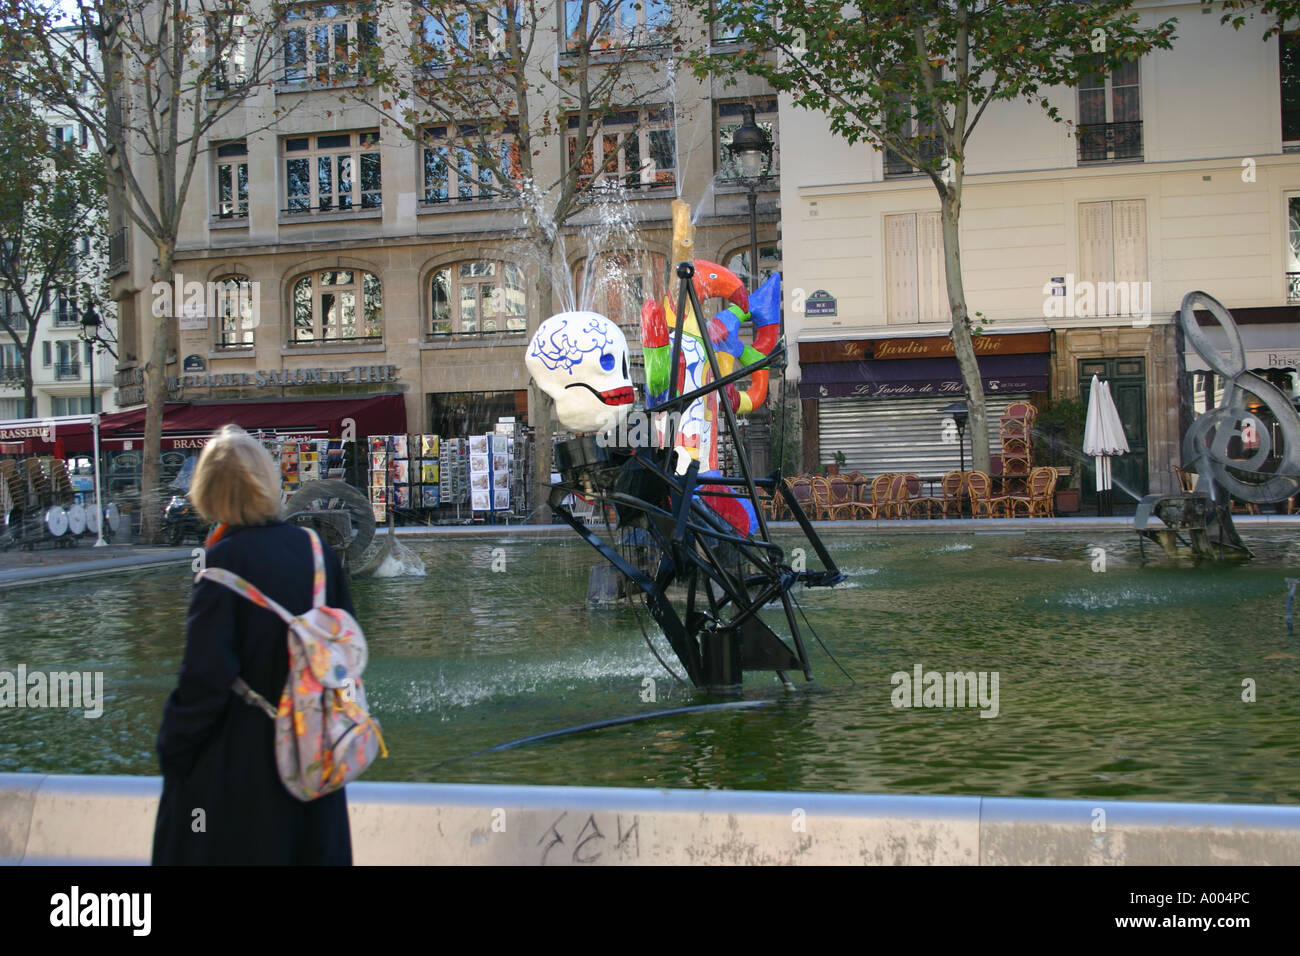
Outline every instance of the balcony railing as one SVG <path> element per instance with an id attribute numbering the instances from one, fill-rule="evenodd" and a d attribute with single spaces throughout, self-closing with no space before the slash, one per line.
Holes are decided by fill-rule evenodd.
<path id="1" fill-rule="evenodd" d="M 56 380 L 61 381 L 78 380 L 81 376 L 81 364 L 78 362 L 55 365 L 55 376 Z"/>
<path id="2" fill-rule="evenodd" d="M 0 384 L 22 384 L 24 380 L 24 369 L 20 367 L 0 367 Z"/>
<path id="3" fill-rule="evenodd" d="M 1287 296 L 1288 302 L 1300 302 L 1300 272 L 1287 272 Z"/>
<path id="4" fill-rule="evenodd" d="M 1078 131 L 1078 163 L 1090 163 L 1143 159 L 1142 123 L 1138 121 L 1117 123 L 1080 125 Z"/>
<path id="5" fill-rule="evenodd" d="M 62 307 L 56 309 L 53 313 L 53 323 L 54 327 L 68 328 L 73 327 L 78 327 L 80 318 L 79 313 L 75 308 Z"/>
<path id="6" fill-rule="evenodd" d="M 124 227 L 111 234 L 109 238 L 109 246 L 107 267 L 109 277 L 117 276 L 127 271 L 127 229 Z"/>

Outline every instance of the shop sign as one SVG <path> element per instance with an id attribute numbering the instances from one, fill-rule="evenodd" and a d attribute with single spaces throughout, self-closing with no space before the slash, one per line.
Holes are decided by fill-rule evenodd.
<path id="1" fill-rule="evenodd" d="M 392 365 L 376 366 L 354 366 L 340 369 L 314 368 L 257 370 L 250 372 L 183 374 L 170 380 L 169 388 L 248 387 L 257 388 L 320 385 L 373 384 L 397 382 L 399 367 Z"/>
<path id="2" fill-rule="evenodd" d="M 950 336 L 925 336 L 896 338 L 799 343 L 800 363 L 936 358 L 953 358 L 955 353 Z M 1050 349 L 1050 332 L 1011 334 L 988 334 L 972 336 L 972 345 L 977 356 L 1048 353 Z"/>

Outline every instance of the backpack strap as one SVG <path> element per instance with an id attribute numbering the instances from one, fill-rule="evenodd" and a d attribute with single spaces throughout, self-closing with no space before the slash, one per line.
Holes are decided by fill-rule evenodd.
<path id="1" fill-rule="evenodd" d="M 240 576 L 226 569 L 218 568 L 207 568 L 196 575 L 196 581 L 203 579 L 211 580 L 235 592 L 258 606 L 273 611 L 288 625 L 296 618 L 283 607 Z"/>
<path id="2" fill-rule="evenodd" d="M 313 557 L 314 573 L 312 589 L 312 596 L 313 608 L 324 607 L 326 595 L 326 574 L 322 548 L 320 540 L 316 532 L 310 528 L 303 528 L 309 536 Z"/>

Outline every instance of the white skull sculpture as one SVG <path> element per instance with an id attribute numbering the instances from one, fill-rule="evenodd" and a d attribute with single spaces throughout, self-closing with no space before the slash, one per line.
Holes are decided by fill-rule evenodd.
<path id="1" fill-rule="evenodd" d="M 613 321 L 594 312 L 579 311 L 558 314 L 542 322 L 530 343 L 526 356 L 526 365 L 535 382 L 555 401 L 557 417 L 565 428 L 581 432 L 604 431 L 623 425 L 636 397 L 629 374 L 628 346 L 624 334 Z"/>

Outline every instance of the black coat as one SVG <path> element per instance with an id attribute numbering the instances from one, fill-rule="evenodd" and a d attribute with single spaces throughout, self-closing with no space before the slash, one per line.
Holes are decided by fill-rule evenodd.
<path id="1" fill-rule="evenodd" d="M 274 756 L 274 722 L 259 708 L 249 705 L 229 689 L 237 675 L 275 706 L 288 676 L 287 628 L 278 616 L 212 581 L 203 580 L 194 585 L 188 613 L 186 644 L 178 685 L 166 702 L 157 746 L 164 783 L 154 834 L 153 864 L 351 864 L 350 830 L 344 789 L 306 803 L 292 796 L 280 782 Z M 309 539 L 302 529 L 281 522 L 268 525 L 233 528 L 205 553 L 207 567 L 229 568 L 296 615 L 311 607 L 312 563 Z M 326 604 L 353 613 L 345 575 L 334 552 L 325 544 Z"/>

